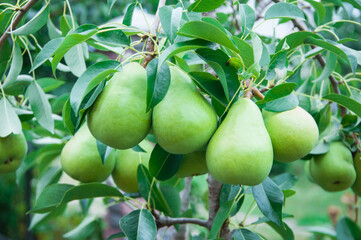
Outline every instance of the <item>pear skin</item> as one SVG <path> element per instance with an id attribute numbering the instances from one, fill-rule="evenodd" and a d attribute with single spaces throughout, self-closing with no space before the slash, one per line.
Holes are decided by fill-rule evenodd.
<path id="1" fill-rule="evenodd" d="M 249 99 L 245 98 L 241 98 L 231 106 L 228 114 L 212 138 L 207 148 L 206 158 L 207 164 L 210 174 L 222 183 L 253 186 L 261 183 L 267 177 L 271 170 L 273 161 L 273 154 L 272 143 L 264 124 L 261 112 L 257 105 Z"/>
<path id="2" fill-rule="evenodd" d="M 354 165 L 356 173 L 356 179 L 352 187 L 352 190 L 359 196 L 361 196 L 361 152 L 356 152 L 356 153 L 353 160 L 354 160 Z"/>
<path id="3" fill-rule="evenodd" d="M 272 141 L 274 156 L 274 160 L 286 163 L 294 161 L 307 155 L 314 147 L 317 143 L 319 135 L 318 127 L 312 116 L 302 108 L 297 106 L 297 107 L 288 111 L 280 112 L 275 112 L 263 111 L 264 122 Z"/>
<path id="4" fill-rule="evenodd" d="M 206 151 L 207 150 L 203 149 L 187 154 L 183 155 L 182 160 L 182 161 L 178 170 L 175 175 L 175 177 L 182 178 L 186 177 L 202 175 L 208 173 L 208 169 L 206 163 Z"/>
<path id="5" fill-rule="evenodd" d="M 18 134 L 11 134 L 5 137 L 1 138 L 0 139 L 0 174 L 10 173 L 16 171 L 25 157 L 27 152 L 27 145 L 26 140 L 22 132 Z"/>
<path id="6" fill-rule="evenodd" d="M 311 160 L 310 167 L 310 171 L 311 175 L 315 182 L 319 185 L 325 190 L 331 192 L 346 190 L 348 188 L 352 186 L 355 181 L 356 177 L 356 172 L 353 163 L 352 155 L 350 150 L 341 142 L 331 142 L 329 151 L 325 154 L 319 155 L 314 156 Z"/>
<path id="7" fill-rule="evenodd" d="M 171 83 L 168 91 L 165 97 L 153 110 L 153 129 L 157 141 L 164 150 L 174 154 L 187 154 L 199 150 L 206 145 L 217 127 L 217 116 L 213 108 L 201 94 L 196 87 L 188 75 L 183 72 L 177 67 L 170 66 L 171 76 Z"/>
<path id="8" fill-rule="evenodd" d="M 61 153 L 61 161 L 62 169 L 72 178 L 76 180 L 80 181 L 84 183 L 93 182 L 101 182 L 105 180 L 110 175 L 114 168 L 115 160 L 114 155 L 114 151 L 106 158 L 104 165 L 97 148 L 96 140 L 91 134 L 86 124 L 84 124 L 78 131 L 70 141 L 66 143 Z"/>
<path id="9" fill-rule="evenodd" d="M 123 150 L 117 150 L 115 155 L 116 161 L 115 167 L 113 171 L 112 176 L 114 182 L 118 188 L 126 192 L 133 193 L 138 192 L 138 188 L 137 171 L 139 164 L 143 164 L 148 169 L 150 156 L 152 151 L 154 147 L 148 140 L 143 140 L 139 145 L 147 152 L 137 152 L 131 149 Z"/>
<path id="10" fill-rule="evenodd" d="M 115 74 L 109 82 L 102 93 L 98 97 L 89 111 L 87 118 L 88 125 L 91 132 L 94 137 L 103 143 L 111 147 L 118 149 L 127 149 L 135 146 L 145 138 L 151 127 L 151 111 L 146 112 L 146 91 L 147 78 L 146 71 L 142 66 L 137 63 L 129 63 L 123 67 L 121 71 Z"/>

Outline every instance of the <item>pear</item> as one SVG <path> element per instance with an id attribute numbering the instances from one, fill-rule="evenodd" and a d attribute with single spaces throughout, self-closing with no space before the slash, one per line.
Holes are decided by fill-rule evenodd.
<path id="1" fill-rule="evenodd" d="M 114 150 L 107 158 L 103 165 L 102 160 L 97 148 L 96 140 L 91 134 L 86 124 L 84 124 L 78 131 L 70 141 L 66 143 L 61 153 L 61 162 L 62 168 L 68 175 L 74 179 L 85 183 L 92 182 L 101 182 L 105 180 L 110 175 L 114 168 L 115 163 Z"/>
<path id="2" fill-rule="evenodd" d="M 297 106 L 297 107 L 288 111 L 280 112 L 275 112 L 263 111 L 264 122 L 272 141 L 274 156 L 274 160 L 286 163 L 294 161 L 307 155 L 314 147 L 317 143 L 319 135 L 318 127 L 312 116 L 302 108 Z"/>
<path id="3" fill-rule="evenodd" d="M 356 152 L 356 153 L 353 160 L 354 160 L 354 165 L 356 172 L 356 179 L 352 187 L 352 190 L 359 196 L 361 196 L 361 152 Z"/>
<path id="4" fill-rule="evenodd" d="M 311 175 L 315 182 L 319 185 L 325 190 L 330 192 L 341 191 L 346 189 L 352 186 L 355 181 L 356 177 L 356 173 L 355 169 L 353 165 L 353 161 L 351 151 L 341 142 L 331 142 L 329 150 L 326 154 L 316 155 L 311 160 L 310 167 L 310 171 Z"/>
<path id="5" fill-rule="evenodd" d="M 260 184 L 268 175 L 272 167 L 273 159 L 273 153 L 271 140 L 264 124 L 261 112 L 255 103 L 246 98 L 238 99 L 231 107 L 228 114 L 212 138 L 207 148 L 206 158 L 207 164 L 210 174 L 222 183 L 233 184 L 239 184 L 252 186 Z"/>
<path id="6" fill-rule="evenodd" d="M 199 150 L 206 145 L 217 127 L 217 115 L 212 107 L 196 88 L 190 77 L 175 66 L 170 66 L 171 78 L 171 83 L 168 91 L 165 97 L 153 110 L 153 128 L 156 139 L 160 146 L 165 150 L 174 154 L 187 154 Z"/>
<path id="7" fill-rule="evenodd" d="M 202 175 L 203 174 L 208 173 L 208 169 L 206 163 L 206 149 L 202 149 L 188 154 L 183 155 L 181 164 L 175 175 L 175 177 L 182 178 L 186 177 Z"/>
<path id="8" fill-rule="evenodd" d="M 14 172 L 18 168 L 25 157 L 27 152 L 27 145 L 26 140 L 22 132 L 18 134 L 13 134 L 13 133 L 5 137 L 1 138 L 0 139 L 0 174 Z"/>
<path id="9" fill-rule="evenodd" d="M 147 78 L 146 71 L 142 66 L 137 63 L 129 63 L 119 72 L 114 75 L 104 90 L 99 96 L 89 111 L 87 118 L 88 125 L 91 132 L 94 137 L 103 143 L 111 147 L 118 149 L 127 149 L 135 146 L 145 138 L 151 127 L 151 111 L 146 112 L 146 90 Z"/>
<path id="10" fill-rule="evenodd" d="M 137 152 L 132 149 L 122 150 L 117 150 L 115 156 L 116 162 L 114 170 L 112 176 L 114 183 L 122 190 L 126 192 L 133 193 L 138 192 L 137 171 L 139 164 L 144 164 L 148 169 L 150 156 L 153 148 L 153 145 L 147 140 L 143 140 L 139 145 L 147 152 Z"/>

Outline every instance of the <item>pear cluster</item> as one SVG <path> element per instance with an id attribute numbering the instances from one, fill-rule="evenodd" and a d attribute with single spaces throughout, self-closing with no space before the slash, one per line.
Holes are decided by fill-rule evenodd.
<path id="1" fill-rule="evenodd" d="M 0 138 L 0 174 L 5 174 L 15 172 L 18 168 L 22 162 L 26 155 L 27 151 L 27 145 L 25 137 L 23 133 L 22 132 L 18 134 L 16 134 L 12 133 L 6 137 Z"/>
<path id="2" fill-rule="evenodd" d="M 257 105 L 249 98 L 240 98 L 231 106 L 229 112 L 218 127 L 218 117 L 212 106 L 200 92 L 188 75 L 175 66 L 170 66 L 171 79 L 168 91 L 163 100 L 151 110 L 146 111 L 147 87 L 147 77 L 146 70 L 137 63 L 129 63 L 119 72 L 114 75 L 88 112 L 86 123 L 65 146 L 61 157 L 64 171 L 74 178 L 82 182 L 103 181 L 111 174 L 116 185 L 121 189 L 127 192 L 138 192 L 137 175 L 137 170 L 140 163 L 147 167 L 154 144 L 145 139 L 149 132 L 153 133 L 158 144 L 169 153 L 183 155 L 181 166 L 175 176 L 184 177 L 209 173 L 222 183 L 253 186 L 261 183 L 270 173 L 274 160 L 285 163 L 291 162 L 308 155 L 317 143 L 319 135 L 318 127 L 312 116 L 300 107 L 282 112 L 261 111 Z M 319 180 L 318 176 L 329 176 L 323 171 L 322 165 L 324 160 L 311 162 L 309 169 L 313 179 L 319 184 L 327 181 Z M 109 146 L 114 148 L 103 165 L 98 152 L 95 139 Z M 139 144 L 146 152 L 138 152 L 132 149 Z M 336 152 L 331 155 L 340 154 L 336 148 Z"/>

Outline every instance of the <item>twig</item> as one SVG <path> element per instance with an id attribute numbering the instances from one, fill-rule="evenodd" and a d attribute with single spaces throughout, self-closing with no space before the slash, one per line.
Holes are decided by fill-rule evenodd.
<path id="1" fill-rule="evenodd" d="M 165 216 L 160 216 L 156 221 L 157 227 L 159 228 L 167 226 L 171 226 L 177 224 L 188 224 L 186 223 L 194 224 L 208 228 L 208 221 L 195 218 L 173 218 Z"/>
<path id="2" fill-rule="evenodd" d="M 9 33 L 11 30 L 15 30 L 17 26 L 22 19 L 26 13 L 34 4 L 38 2 L 38 0 L 30 0 L 29 2 L 19 9 L 18 10 L 19 13 L 18 14 L 10 25 L 3 34 L 0 39 L 0 49 L 2 48 L 5 43 L 7 39 L 10 35 Z"/>
<path id="3" fill-rule="evenodd" d="M 256 89 L 258 88 L 253 87 L 252 86 L 251 91 L 253 95 L 254 96 L 262 100 L 263 100 L 265 96 L 259 91 L 261 90 Z"/>
<path id="4" fill-rule="evenodd" d="M 216 213 L 217 213 L 220 206 L 219 197 L 220 199 L 220 194 L 222 186 L 222 183 L 219 182 L 215 179 L 209 174 L 207 179 L 209 192 L 209 216 L 207 224 L 208 229 L 211 229 Z"/>
<path id="5" fill-rule="evenodd" d="M 148 39 L 146 45 L 146 51 L 149 52 L 154 52 L 154 46 L 155 48 L 154 42 L 156 41 L 156 37 L 157 29 L 159 28 L 160 22 L 159 13 L 159 9 L 164 6 L 165 6 L 166 0 L 160 0 L 158 4 L 158 6 L 155 17 L 152 27 L 152 29 L 150 29 L 150 34 L 153 36 L 148 37 Z M 151 60 L 155 58 L 155 54 L 147 54 L 143 61 L 142 66 L 145 68 Z"/>
<path id="6" fill-rule="evenodd" d="M 354 221 L 357 225 L 358 221 L 359 209 L 357 202 L 358 204 L 358 196 L 355 192 L 354 196 L 355 206 L 355 219 Z"/>

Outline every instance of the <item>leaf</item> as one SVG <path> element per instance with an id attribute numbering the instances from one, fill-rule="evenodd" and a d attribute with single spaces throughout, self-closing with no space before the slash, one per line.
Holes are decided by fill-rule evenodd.
<path id="1" fill-rule="evenodd" d="M 3 85 L 4 88 L 12 83 L 16 80 L 20 73 L 22 69 L 23 65 L 23 59 L 21 50 L 17 42 L 14 42 L 14 49 L 11 64 L 9 72 L 7 76 Z"/>
<path id="2" fill-rule="evenodd" d="M 280 188 L 268 177 L 267 177 L 265 181 L 258 185 L 252 187 L 253 195 L 258 206 L 262 213 L 270 220 L 280 226 L 282 226 L 282 207 L 284 200 L 284 196 Z"/>
<path id="3" fill-rule="evenodd" d="M 39 197 L 40 193 L 42 192 L 44 188 L 58 181 L 59 180 L 62 173 L 62 171 L 61 167 L 57 167 L 49 167 L 43 175 L 39 178 L 36 188 L 36 197 Z"/>
<path id="4" fill-rule="evenodd" d="M 161 185 L 160 185 L 159 189 L 168 205 L 170 210 L 171 210 L 171 215 L 174 217 L 180 217 L 181 215 L 181 200 L 179 192 L 176 187 L 173 186 L 169 184 L 163 184 Z"/>
<path id="5" fill-rule="evenodd" d="M 295 48 L 303 44 L 306 38 L 311 37 L 317 39 L 322 39 L 322 37 L 315 33 L 306 31 L 302 31 L 298 32 L 292 33 L 283 38 L 279 43 L 276 48 L 276 52 L 277 52 L 283 49 L 288 49 L 290 50 Z"/>
<path id="6" fill-rule="evenodd" d="M 234 36 L 232 38 L 235 43 L 235 44 L 240 51 L 240 53 L 239 53 L 246 67 L 249 67 L 254 64 L 254 55 L 252 46 L 250 44 L 243 40 Z"/>
<path id="7" fill-rule="evenodd" d="M 284 173 L 277 176 L 272 179 L 279 187 L 282 190 L 288 190 L 292 188 L 298 180 L 297 177 L 288 173 Z"/>
<path id="8" fill-rule="evenodd" d="M 182 160 L 182 155 L 167 153 L 158 143 L 154 148 L 151 154 L 149 162 L 149 170 L 152 175 L 153 176 L 157 179 L 162 181 L 170 179 L 177 171 L 178 170 Z"/>
<path id="9" fill-rule="evenodd" d="M 220 204 L 221 204 L 230 200 L 232 200 L 237 197 L 238 194 L 243 194 L 244 192 L 244 188 L 240 189 L 241 187 L 238 185 L 223 184 L 221 191 L 220 200 Z M 234 216 L 238 212 L 242 205 L 244 201 L 244 196 L 242 196 L 233 206 L 230 213 L 230 217 Z"/>
<path id="10" fill-rule="evenodd" d="M 361 230 L 359 226 L 354 222 L 350 219 L 346 217 L 342 217 L 338 222 L 336 226 L 336 230 L 337 240 L 356 240 L 361 239 Z"/>
<path id="11" fill-rule="evenodd" d="M 222 85 L 220 81 L 214 76 L 210 73 L 206 72 L 190 72 L 189 74 L 190 76 L 197 84 L 202 90 L 208 93 L 208 94 L 216 99 L 225 106 L 227 106 L 227 100 L 224 92 L 222 89 Z"/>
<path id="12" fill-rule="evenodd" d="M 292 93 L 292 94 L 266 103 L 264 107 L 262 108 L 268 111 L 275 112 L 280 112 L 287 111 L 293 109 L 298 106 L 299 102 L 297 96 Z"/>
<path id="13" fill-rule="evenodd" d="M 49 4 L 51 2 L 49 2 L 44 6 L 39 10 L 39 11 L 32 19 L 22 26 L 12 31 L 12 34 L 17 35 L 28 35 L 36 32 L 44 26 L 47 22 L 50 11 Z"/>
<path id="14" fill-rule="evenodd" d="M 75 239 L 73 240 L 81 239 L 85 239 L 89 237 L 95 230 L 96 226 L 96 220 L 97 220 L 95 216 L 86 216 L 88 217 L 84 218 L 82 222 L 76 227 L 70 231 L 64 234 L 63 237 L 67 239 Z"/>
<path id="15" fill-rule="evenodd" d="M 218 210 L 214 219 L 212 227 L 210 232 L 208 238 L 211 239 L 217 238 L 217 236 L 222 227 L 222 226 L 224 222 L 228 217 L 232 208 L 234 201 L 232 200 L 230 200 L 221 204 L 219 210 Z"/>
<path id="16" fill-rule="evenodd" d="M 134 2 L 130 4 L 127 9 L 123 19 L 122 23 L 127 26 L 131 26 L 132 22 L 132 21 L 134 10 L 136 6 L 136 2 Z"/>
<path id="17" fill-rule="evenodd" d="M 318 78 L 311 82 L 313 82 L 313 83 L 321 81 L 326 79 L 331 75 L 334 70 L 336 66 L 337 60 L 337 55 L 331 52 L 328 55 L 328 56 L 325 67 L 323 69 L 321 74 Z"/>
<path id="18" fill-rule="evenodd" d="M 36 81 L 33 81 L 29 86 L 27 90 L 27 95 L 29 99 L 29 100 L 32 112 L 33 111 L 36 118 L 40 125 L 47 130 L 52 133 L 54 133 L 54 121 L 52 117 L 52 113 L 50 104 L 43 90 L 40 86 Z"/>
<path id="19" fill-rule="evenodd" d="M 251 32 L 251 35 L 252 41 L 251 41 L 253 49 L 254 63 L 260 63 L 261 59 L 262 59 L 262 55 L 263 51 L 262 41 L 259 36 L 255 33 Z"/>
<path id="20" fill-rule="evenodd" d="M 160 59 L 156 58 L 152 60 L 148 63 L 147 70 L 147 111 L 149 111 L 149 109 L 154 107 L 165 97 L 167 92 L 170 85 L 171 74 L 170 71 L 169 66 L 164 62 L 160 67 L 158 66 L 159 62 L 159 60 Z"/>
<path id="21" fill-rule="evenodd" d="M 269 8 L 267 10 L 265 13 L 264 18 L 266 20 L 274 18 L 289 18 L 294 19 L 305 20 L 302 10 L 295 5 L 290 3 L 280 2 L 273 5 Z"/>
<path id="22" fill-rule="evenodd" d="M 315 227 L 310 227 L 306 228 L 307 231 L 318 235 L 327 236 L 332 238 L 333 239 L 337 238 L 336 237 L 336 231 L 333 229 L 329 227 L 317 226 L 313 226 Z"/>
<path id="23" fill-rule="evenodd" d="M 219 7 L 226 1 L 224 0 L 215 0 L 211 1 L 207 0 L 197 0 L 189 6 L 187 10 L 190 12 L 192 11 L 195 12 L 208 12 L 218 8 Z"/>
<path id="24" fill-rule="evenodd" d="M 139 144 L 131 148 L 133 151 L 138 152 L 146 152 Z"/>
<path id="25" fill-rule="evenodd" d="M 38 68 L 40 66 L 51 57 L 61 44 L 64 39 L 65 38 L 57 38 L 55 39 L 54 39 L 45 44 L 43 48 L 36 57 L 35 57 L 33 66 L 29 72 L 31 72 Z"/>
<path id="26" fill-rule="evenodd" d="M 0 129 L 0 137 L 5 137 L 12 133 L 17 134 L 21 133 L 22 129 L 21 123 L 13 107 L 12 106 L 4 96 L 0 100 L 0 124 L 1 122 Z"/>
<path id="27" fill-rule="evenodd" d="M 284 222 L 283 221 L 281 226 L 280 226 L 275 223 L 271 221 L 269 221 L 269 219 L 265 217 L 262 217 L 252 224 L 256 225 L 257 224 L 265 223 L 275 230 L 284 240 L 294 240 L 294 235 L 292 229 Z M 290 217 L 292 217 L 292 215 L 284 214 L 283 213 L 283 218 Z"/>
<path id="28" fill-rule="evenodd" d="M 56 27 L 51 20 L 51 18 L 49 18 L 47 22 L 47 26 L 49 38 L 52 40 L 58 38 L 62 37 L 61 31 L 58 29 Z"/>
<path id="29" fill-rule="evenodd" d="M 83 73 L 86 69 L 86 65 L 84 55 L 84 51 L 82 45 L 77 45 L 68 50 L 64 56 L 65 63 L 69 66 L 69 70 L 77 77 L 78 77 L 83 74 Z M 58 67 L 58 66 L 56 67 L 60 70 Z"/>
<path id="30" fill-rule="evenodd" d="M 260 100 L 255 103 L 261 107 L 265 105 L 266 103 L 282 98 L 287 96 L 291 94 L 297 86 L 297 84 L 295 83 L 285 83 L 278 85 L 268 91 L 263 100 Z"/>
<path id="31" fill-rule="evenodd" d="M 77 116 L 81 106 L 81 104 L 87 94 L 93 89 L 110 74 L 117 72 L 120 65 L 119 61 L 111 60 L 104 61 L 98 62 L 90 66 L 79 78 L 74 85 L 71 91 L 70 96 L 70 103 L 72 108 Z"/>
<path id="32" fill-rule="evenodd" d="M 36 80 L 36 81 L 39 85 L 44 91 L 44 92 L 48 92 L 53 90 L 65 84 L 65 81 L 63 81 L 52 78 L 44 77 L 46 78 L 41 78 Z"/>
<path id="33" fill-rule="evenodd" d="M 261 238 L 255 233 L 249 230 L 244 228 L 240 228 L 235 231 L 232 236 L 234 240 L 261 240 Z"/>
<path id="34" fill-rule="evenodd" d="M 250 31 L 248 30 L 252 30 L 255 20 L 255 13 L 254 11 L 249 5 L 245 4 L 239 4 L 239 9 L 240 21 L 242 28 L 242 33 L 244 36 Z"/>
<path id="35" fill-rule="evenodd" d="M 173 7 L 169 6 L 165 6 L 159 9 L 159 16 L 162 27 L 168 38 L 171 43 L 173 43 L 176 37 L 182 17 L 183 9 L 179 7 L 175 9 Z"/>
<path id="36" fill-rule="evenodd" d="M 316 155 L 324 154 L 328 152 L 329 150 L 329 143 L 325 141 L 322 141 L 322 142 L 315 146 L 309 154 Z"/>
<path id="37" fill-rule="evenodd" d="M 63 214 L 66 208 L 66 206 L 65 205 L 55 209 L 48 213 L 39 214 L 35 214 L 31 217 L 31 221 L 28 229 L 31 230 L 33 230 L 43 225 L 52 219 L 53 219 Z"/>
<path id="38" fill-rule="evenodd" d="M 97 149 L 102 161 L 103 166 L 106 160 L 112 151 L 114 149 L 108 146 L 96 139 Z"/>
<path id="39" fill-rule="evenodd" d="M 182 26 L 178 32 L 178 35 L 186 36 L 187 37 L 198 38 L 217 43 L 226 47 L 238 53 L 239 51 L 234 44 L 230 38 L 221 30 L 217 27 L 212 24 L 200 21 L 191 21 L 186 23 Z"/>
<path id="40" fill-rule="evenodd" d="M 114 5 L 117 0 L 107 0 L 108 14 L 109 16 L 111 9 L 112 9 Z"/>
<path id="41" fill-rule="evenodd" d="M 114 47 L 121 47 L 128 46 L 130 45 L 130 41 L 123 31 L 118 29 L 110 29 L 109 31 L 101 32 L 98 33 L 92 37 L 95 40 L 100 43 L 107 45 L 109 45 L 109 44 Z"/>
<path id="42" fill-rule="evenodd" d="M 324 18 L 326 13 L 326 9 L 325 8 L 322 4 L 322 3 L 316 1 L 310 0 L 304 0 L 307 2 L 316 10 L 317 16 L 317 22 L 319 25 Z"/>
<path id="43" fill-rule="evenodd" d="M 229 57 L 224 52 L 219 49 L 218 50 L 214 50 L 206 48 L 196 50 L 196 53 L 205 61 L 210 65 L 217 74 L 219 78 L 223 88 L 227 101 L 233 98 L 237 91 L 240 85 L 238 78 L 237 70 L 231 65 L 227 64 Z"/>
<path id="44" fill-rule="evenodd" d="M 32 213 L 42 213 L 50 211 L 55 208 L 68 203 L 74 200 L 86 199 L 90 198 L 103 197 L 112 197 L 123 198 L 123 194 L 116 188 L 100 183 L 85 183 L 78 186 L 67 184 L 54 184 L 47 187 L 41 193 L 37 199 L 34 206 L 29 212 Z"/>
<path id="45" fill-rule="evenodd" d="M 127 236 L 122 232 L 120 232 L 118 233 L 113 234 L 106 239 L 106 240 L 110 240 L 114 239 L 123 238 Z"/>
<path id="46" fill-rule="evenodd" d="M 334 102 L 348 109 L 353 112 L 360 117 L 361 117 L 361 103 L 347 96 L 338 94 L 331 94 L 324 96 L 323 99 L 329 100 Z"/>
<path id="47" fill-rule="evenodd" d="M 129 240 L 151 240 L 156 238 L 156 225 L 153 217 L 149 210 L 145 209 L 139 209 L 141 210 L 136 210 L 125 216 L 121 218 L 119 224 L 121 229 Z"/>

